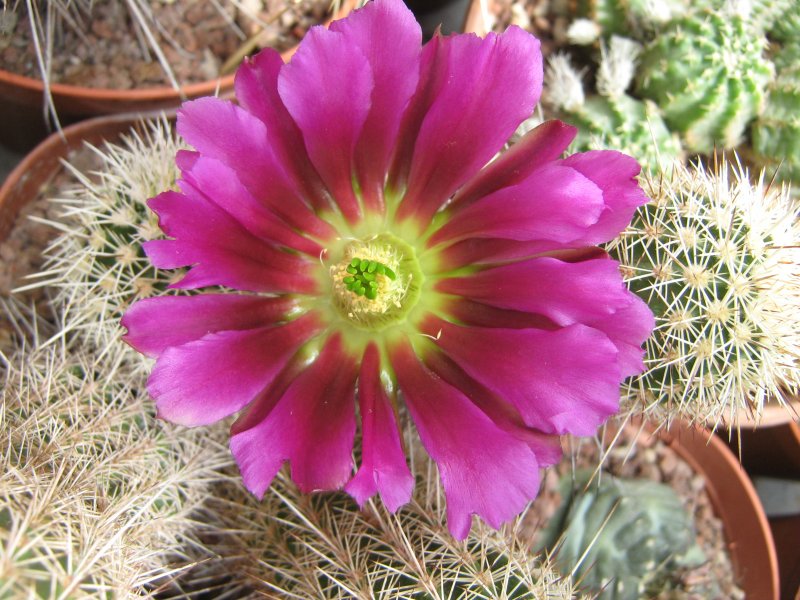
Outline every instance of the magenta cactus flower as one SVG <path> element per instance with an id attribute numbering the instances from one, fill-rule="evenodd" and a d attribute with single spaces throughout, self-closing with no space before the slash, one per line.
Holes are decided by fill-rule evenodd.
<path id="1" fill-rule="evenodd" d="M 343 488 L 361 504 L 378 492 L 392 512 L 409 500 L 413 486 L 398 426 L 398 408 L 405 405 L 427 451 L 438 465 L 446 494 L 449 531 L 464 539 L 476 513 L 495 528 L 522 511 L 539 489 L 539 468 L 560 459 L 559 434 L 591 435 L 617 408 L 621 380 L 643 370 L 641 345 L 654 325 L 646 305 L 626 290 L 616 264 L 595 246 L 616 236 L 646 199 L 636 182 L 638 162 L 620 153 L 597 151 L 560 158 L 576 130 L 558 121 L 546 122 L 496 158 L 519 124 L 531 114 L 541 92 L 542 64 L 538 40 L 515 26 L 500 35 L 438 35 L 422 47 L 420 28 L 400 0 L 375 0 L 329 28 L 312 28 L 288 65 L 269 49 L 242 64 L 235 79 L 238 104 L 211 97 L 185 103 L 178 116 L 177 131 L 197 150 L 179 153 L 180 191 L 167 191 L 149 201 L 169 239 L 147 242 L 145 251 L 157 268 L 192 267 L 174 287 L 187 290 L 219 285 L 226 289 L 184 297 L 161 297 L 139 301 L 125 314 L 126 339 L 135 349 L 158 359 L 147 384 L 162 419 L 189 426 L 207 425 L 245 409 L 232 426 L 231 447 L 248 490 L 261 497 L 283 464 L 289 460 L 293 480 L 305 492 Z M 360 416 L 361 463 L 352 474 L 357 411 Z"/>

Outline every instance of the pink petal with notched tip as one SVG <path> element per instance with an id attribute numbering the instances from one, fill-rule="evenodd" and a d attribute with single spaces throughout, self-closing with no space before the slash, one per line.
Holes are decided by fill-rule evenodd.
<path id="1" fill-rule="evenodd" d="M 466 277 L 442 280 L 435 286 L 438 291 L 459 295 L 500 308 L 542 314 L 562 326 L 574 323 L 587 323 L 592 320 L 612 315 L 618 310 L 628 305 L 630 296 L 623 282 L 618 263 L 609 259 L 599 259 L 570 263 L 548 257 L 543 257 L 517 262 L 507 265 L 483 270 Z"/>
<path id="2" fill-rule="evenodd" d="M 230 102 L 216 98 L 202 98 L 184 103 L 179 111 L 176 126 L 178 133 L 202 155 L 222 162 L 234 170 L 241 181 L 257 200 L 267 205 L 291 225 L 321 239 L 335 238 L 335 232 L 330 225 L 315 215 L 304 202 L 301 194 L 275 151 L 271 134 L 262 121 L 242 108 Z"/>
<path id="3" fill-rule="evenodd" d="M 621 376 L 617 348 L 604 333 L 577 323 L 558 330 L 515 329 L 463 327 L 430 317 L 423 327 L 425 333 L 437 337 L 436 344 L 471 377 L 516 407 L 526 425 L 546 433 L 557 434 L 593 435 L 600 424 L 618 410 Z"/>
<path id="4" fill-rule="evenodd" d="M 357 365 L 353 357 L 344 354 L 338 335 L 329 339 L 314 363 L 301 372 L 283 393 L 261 422 L 232 435 L 230 445 L 233 454 L 240 468 L 246 487 L 257 496 L 261 498 L 284 461 L 290 461 L 292 479 L 304 493 L 320 490 L 332 490 L 340 488 L 349 478 L 352 467 L 352 449 L 355 431 L 354 393 Z"/>
<path id="5" fill-rule="evenodd" d="M 447 499 L 447 522 L 451 534 L 458 540 L 465 539 L 471 526 L 471 516 L 476 513 L 495 529 L 521 512 L 529 501 L 537 495 L 539 482 L 538 461 L 527 443 L 500 428 L 461 392 L 444 381 L 421 364 L 408 342 L 404 340 L 389 351 L 401 390 L 423 444 L 433 460 L 437 463 Z"/>
<path id="6" fill-rule="evenodd" d="M 456 208 L 452 216 L 431 238 L 427 245 L 431 247 L 440 243 L 450 243 L 468 238 L 495 238 L 519 241 L 545 241 L 567 243 L 584 235 L 589 228 L 596 223 L 604 208 L 602 190 L 591 181 L 575 170 L 554 162 L 541 167 L 519 184 L 502 189 L 473 203 L 461 211 Z"/>
<path id="7" fill-rule="evenodd" d="M 369 113 L 357 144 L 355 155 L 355 171 L 366 203 L 376 209 L 382 209 L 384 183 L 390 160 L 397 141 L 400 124 L 404 111 L 418 84 L 422 36 L 420 27 L 411 12 L 400 1 L 374 0 L 344 19 L 332 23 L 330 29 L 343 34 L 349 43 L 358 47 L 369 62 L 374 82 Z"/>
<path id="8" fill-rule="evenodd" d="M 625 229 L 630 222 L 637 207 L 649 202 L 636 178 L 642 168 L 634 158 L 619 152 L 607 150 L 599 150 L 573 154 L 560 163 L 574 169 L 593 182 L 603 191 L 604 209 L 598 219 L 584 234 L 574 241 L 583 244 L 597 244 L 609 241 Z"/>
<path id="9" fill-rule="evenodd" d="M 343 34 L 317 26 L 310 30 L 290 62 L 282 68 L 278 78 L 278 91 L 284 104 L 301 131 L 309 157 L 345 217 L 351 222 L 357 221 L 362 211 L 353 191 L 352 181 L 355 147 L 370 110 L 370 99 L 374 84 L 372 72 L 365 54 Z"/>
<path id="10" fill-rule="evenodd" d="M 314 316 L 308 315 L 286 324 L 234 331 L 210 333 L 195 341 L 168 348 L 161 353 L 147 383 L 149 393 L 155 398 L 159 417 L 181 425 L 195 426 L 213 423 L 241 409 L 258 395 L 284 367 L 300 346 L 319 331 L 320 325 Z"/>
<path id="11" fill-rule="evenodd" d="M 362 359 L 358 387 L 359 404 L 362 423 L 362 464 L 354 478 L 345 486 L 345 490 L 361 505 L 377 493 L 380 493 L 382 500 L 390 512 L 394 512 L 401 506 L 410 500 L 414 484 L 414 479 L 407 466 L 399 431 L 392 405 L 385 391 L 380 378 L 380 358 L 378 350 L 374 344 L 369 344 Z"/>
<path id="12" fill-rule="evenodd" d="M 307 293 L 316 290 L 316 283 L 309 273 L 311 263 L 296 255 L 285 252 L 255 237 L 242 227 L 233 217 L 200 194 L 191 198 L 176 192 L 164 192 L 147 203 L 159 215 L 159 227 L 173 240 L 151 240 L 142 246 L 155 267 L 166 269 L 194 265 L 181 281 L 170 286 L 175 288 L 190 289 L 212 285 L 224 285 L 235 289 L 260 292 L 272 292 L 289 291 Z"/>
<path id="13" fill-rule="evenodd" d="M 427 70 L 422 72 L 420 102 L 431 102 L 422 121 L 414 144 L 406 193 L 398 212 L 400 219 L 412 218 L 425 227 L 433 215 L 455 191 L 479 171 L 502 147 L 520 123 L 532 113 L 541 92 L 542 64 L 538 40 L 518 27 L 512 26 L 503 34 L 490 33 L 483 39 L 471 34 L 442 37 L 433 44 L 439 56 L 425 62 Z M 439 89 L 427 90 L 432 80 Z"/>
<path id="14" fill-rule="evenodd" d="M 526 134 L 516 143 L 490 163 L 456 193 L 453 199 L 453 206 L 461 208 L 504 187 L 515 185 L 521 182 L 537 169 L 558 158 L 567 148 L 577 133 L 577 128 L 556 120 L 550 120 L 541 124 Z"/>
<path id="15" fill-rule="evenodd" d="M 177 346 L 200 339 L 207 334 L 221 331 L 255 329 L 283 320 L 296 303 L 291 299 L 279 297 L 265 298 L 260 296 L 229 294 L 205 294 L 196 296 L 166 296 L 143 299 L 133 304 L 123 316 L 120 324 L 128 330 L 123 339 L 138 351 L 148 356 L 156 357 L 170 347 Z"/>

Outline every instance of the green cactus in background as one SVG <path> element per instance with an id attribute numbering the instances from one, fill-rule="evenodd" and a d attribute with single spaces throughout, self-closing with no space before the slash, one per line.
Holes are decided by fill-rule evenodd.
<path id="1" fill-rule="evenodd" d="M 643 177 L 643 187 L 652 201 L 638 211 L 629 227 L 606 248 L 620 264 L 630 288 L 647 302 L 656 316 L 656 329 L 646 345 L 648 372 L 625 383 L 624 393 L 630 407 L 654 412 L 657 420 L 680 417 L 715 425 L 723 419 L 735 424 L 741 410 L 759 416 L 766 400 L 782 402 L 800 389 L 800 226 L 797 207 L 787 190 L 766 184 L 763 175 L 754 185 L 745 170 L 722 163 L 713 174 L 699 166 L 685 167 L 676 163 L 671 172 Z"/>
<path id="2" fill-rule="evenodd" d="M 708 10 L 671 22 L 667 29 L 644 49 L 637 79 L 639 95 L 657 102 L 669 127 L 682 133 L 687 149 L 694 152 L 709 153 L 715 148 L 724 149 L 737 146 L 749 122 L 762 111 L 767 87 L 773 76 L 772 63 L 762 54 L 767 45 L 766 37 L 748 28 L 744 19 L 738 14 Z"/>
<path id="3" fill-rule="evenodd" d="M 778 76 L 770 87 L 766 108 L 763 113 L 753 124 L 751 130 L 751 140 L 755 161 L 767 168 L 770 174 L 775 173 L 780 180 L 791 180 L 800 184 L 800 36 L 795 41 L 780 48 L 773 58 Z"/>
<path id="4" fill-rule="evenodd" d="M 800 0 L 779 0 L 776 4 L 779 10 L 771 12 L 777 12 L 768 29 L 770 39 L 782 42 L 800 44 Z M 768 0 L 761 0 L 760 4 L 764 3 L 769 4 Z"/>
<path id="5" fill-rule="evenodd" d="M 642 41 L 652 36 L 653 32 L 662 27 L 678 15 L 685 13 L 686 7 L 684 0 L 579 0 L 575 12 L 577 16 L 590 19 L 600 25 L 604 38 L 615 34 L 632 38 Z"/>
<path id="6" fill-rule="evenodd" d="M 683 156 L 679 138 L 667 129 L 656 105 L 649 101 L 640 101 L 624 93 L 634 75 L 635 61 L 640 46 L 628 39 L 613 36 L 607 46 L 603 43 L 597 79 L 598 93 L 585 99 L 580 75 L 574 69 L 565 55 L 557 54 L 551 57 L 545 75 L 545 101 L 557 111 L 560 118 L 577 127 L 579 132 L 570 149 L 577 151 L 612 148 L 630 154 L 638 159 L 645 170 L 657 171 L 670 165 Z"/>
<path id="7" fill-rule="evenodd" d="M 582 471 L 563 477 L 560 485 L 563 501 L 556 513 L 541 533 L 539 546 L 552 552 L 558 569 L 563 573 L 574 573 L 584 587 L 598 592 L 600 600 L 637 600 L 644 597 L 651 597 L 669 585 L 670 574 L 678 569 L 696 567 L 705 562 L 704 552 L 696 543 L 692 518 L 672 488 L 664 484 L 643 480 L 621 480 L 605 474 L 598 482 L 592 482 L 592 471 Z"/>

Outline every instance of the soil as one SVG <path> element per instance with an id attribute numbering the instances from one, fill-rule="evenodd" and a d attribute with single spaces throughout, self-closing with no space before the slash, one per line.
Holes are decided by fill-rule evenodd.
<path id="1" fill-rule="evenodd" d="M 330 0 L 252 0 L 234 3 L 230 0 L 139 0 L 136 5 L 145 4 L 152 12 L 149 29 L 157 41 L 178 82 L 182 85 L 212 80 L 221 75 L 225 61 L 254 38 L 254 50 L 268 46 L 284 51 L 296 45 L 311 26 L 321 23 L 326 16 Z M 93 3 L 91 14 L 73 14 L 77 27 L 61 21 L 55 35 L 55 47 L 52 54 L 51 82 L 95 88 L 124 89 L 170 86 L 171 82 L 149 44 L 141 26 L 129 8 L 135 0 L 111 0 Z M 0 62 L 6 70 L 37 79 L 41 77 L 28 16 L 21 13 L 15 17 L 5 16 L 0 28 Z M 251 17 L 236 5 L 256 8 Z"/>
<path id="2" fill-rule="evenodd" d="M 722 522 L 714 514 L 710 498 L 705 490 L 705 481 L 664 442 L 640 432 L 638 427 L 627 425 L 606 458 L 601 472 L 627 479 L 646 479 L 667 484 L 673 488 L 693 517 L 697 540 L 709 562 L 697 568 L 674 574 L 673 583 L 677 589 L 657 598 L 681 598 L 685 600 L 744 600 L 744 593 L 737 585 L 727 549 Z M 574 469 L 595 469 L 601 458 L 601 449 L 594 440 L 571 440 L 573 447 L 559 464 L 546 470 L 539 495 L 527 514 L 525 523 L 529 535 L 535 539 L 537 533 L 556 511 L 561 502 L 559 482 L 563 476 L 570 476 Z M 716 597 L 709 595 L 709 589 L 717 589 L 721 592 Z"/>
<path id="3" fill-rule="evenodd" d="M 516 25 L 532 33 L 540 40 L 542 53 L 545 59 L 554 51 L 566 45 L 566 32 L 570 22 L 567 0 L 486 0 L 491 22 L 487 24 L 492 31 L 502 32 L 510 25 Z"/>
<path id="4" fill-rule="evenodd" d="M 79 184 L 77 180 L 67 168 L 61 168 L 50 180 L 43 185 L 36 199 L 24 206 L 7 238 L 0 242 L 0 302 L 9 301 L 14 308 L 9 308 L 9 312 L 19 309 L 27 313 L 31 308 L 38 315 L 46 318 L 50 313 L 49 303 L 43 288 L 37 288 L 12 294 L 13 289 L 31 283 L 24 278 L 41 270 L 44 261 L 43 252 L 59 233 L 57 229 L 37 219 L 56 220 L 62 209 L 53 199 L 63 197 L 64 191 Z M 67 161 L 86 175 L 101 166 L 99 157 L 88 148 L 81 148 L 72 152 L 66 157 Z M 0 353 L 10 349 L 13 328 L 5 311 L 0 307 Z"/>

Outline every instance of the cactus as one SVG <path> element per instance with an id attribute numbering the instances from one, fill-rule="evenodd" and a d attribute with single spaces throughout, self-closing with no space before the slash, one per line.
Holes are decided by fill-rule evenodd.
<path id="1" fill-rule="evenodd" d="M 457 542 L 447 533 L 442 489 L 434 466 L 407 425 L 404 432 L 412 458 L 410 467 L 417 481 L 413 500 L 392 516 L 379 501 L 368 501 L 362 509 L 345 493 L 300 494 L 285 469 L 278 476 L 262 502 L 257 501 L 234 482 L 224 484 L 214 492 L 213 514 L 220 522 L 215 528 L 237 532 L 222 539 L 222 546 L 210 548 L 222 556 L 240 557 L 231 569 L 242 576 L 256 593 L 272 597 L 377 600 L 411 599 L 428 600 L 498 598 L 536 600 L 565 600 L 576 596 L 570 576 L 559 576 L 548 561 L 531 555 L 521 531 L 523 516 L 496 532 L 481 524 L 473 527 L 466 541 Z"/>
<path id="2" fill-rule="evenodd" d="M 659 419 L 679 416 L 716 425 L 723 418 L 735 424 L 741 410 L 760 415 L 767 399 L 782 403 L 800 388 L 800 225 L 797 220 L 798 208 L 786 189 L 766 185 L 763 174 L 753 185 L 746 170 L 723 163 L 713 172 L 676 164 L 671 172 L 643 178 L 644 189 L 653 200 L 638 211 L 629 228 L 606 248 L 619 261 L 630 288 L 648 302 L 656 317 L 656 330 L 646 344 L 648 372 L 624 384 L 628 404 L 656 412 Z"/>
<path id="3" fill-rule="evenodd" d="M 539 544 L 554 553 L 555 563 L 561 572 L 574 572 L 585 587 L 597 591 L 601 600 L 636 600 L 643 597 L 652 597 L 669 585 L 670 574 L 678 569 L 696 567 L 705 562 L 704 552 L 696 543 L 692 518 L 672 488 L 664 484 L 643 480 L 624 480 L 605 475 L 598 483 L 592 483 L 592 471 L 580 471 L 571 476 L 563 477 L 560 485 L 563 501 L 556 513 L 541 533 Z"/>
<path id="4" fill-rule="evenodd" d="M 626 94 L 626 90 L 633 76 L 638 45 L 628 40 L 614 36 L 607 47 L 603 45 L 597 80 L 598 94 L 585 98 L 579 75 L 570 64 L 566 55 L 557 54 L 551 57 L 545 77 L 546 100 L 558 113 L 563 120 L 578 127 L 579 133 L 570 149 L 578 151 L 606 148 L 616 149 L 636 157 L 646 170 L 656 170 L 666 167 L 683 155 L 678 136 L 669 132 L 655 104 L 649 101 L 640 101 Z"/>
<path id="5" fill-rule="evenodd" d="M 605 37 L 615 35 L 629 36 L 641 41 L 651 36 L 653 32 L 662 27 L 676 16 L 684 13 L 686 9 L 685 2 L 681 0 L 579 0 L 576 7 L 578 16 L 593 20 L 600 26 Z"/>
<path id="6" fill-rule="evenodd" d="M 6 371 L 2 398 L 5 439 L 3 467 L 0 471 L 0 598 L 97 598 L 149 596 L 156 585 L 172 580 L 177 572 L 208 556 L 198 551 L 193 514 L 207 497 L 209 483 L 230 460 L 224 444 L 209 443 L 208 436 L 176 431 L 156 423 L 143 389 L 143 381 L 124 369 L 112 374 L 105 370 L 105 362 L 83 348 L 58 343 L 36 348 L 16 351 L 7 358 L 0 356 L 0 368 Z"/>
<path id="7" fill-rule="evenodd" d="M 768 29 L 770 38 L 781 42 L 792 43 L 796 44 L 800 42 L 800 1 L 796 0 L 780 0 L 777 4 L 779 10 L 772 12 L 777 12 L 773 21 Z M 768 4 L 767 0 L 761 1 Z"/>
<path id="8" fill-rule="evenodd" d="M 775 173 L 780 180 L 791 180 L 800 182 L 800 37 L 798 40 L 781 48 L 773 58 L 777 72 L 776 81 L 770 86 L 766 109 L 763 113 L 753 124 L 751 130 L 751 138 L 755 161 L 768 169 L 769 174 Z"/>
<path id="9" fill-rule="evenodd" d="M 76 333 L 89 340 L 110 363 L 115 364 L 124 359 L 143 365 L 145 360 L 119 341 L 121 333 L 119 321 L 124 311 L 133 300 L 158 293 L 163 295 L 169 283 L 180 276 L 181 272 L 164 272 L 153 268 L 141 249 L 142 242 L 162 235 L 155 215 L 146 205 L 147 200 L 167 188 L 174 188 L 178 173 L 174 157 L 180 146 L 167 121 L 153 121 L 141 132 L 132 130 L 120 145 L 106 144 L 103 149 L 94 149 L 103 163 L 96 173 L 88 174 L 71 169 L 81 185 L 75 189 L 66 191 L 65 197 L 52 200 L 64 206 L 63 216 L 57 226 L 63 233 L 46 251 L 46 261 L 43 272 L 35 283 L 25 288 L 47 286 L 56 291 L 52 302 L 63 315 L 64 333 Z"/>
<path id="10" fill-rule="evenodd" d="M 659 104 L 668 126 L 682 133 L 687 148 L 693 152 L 708 153 L 715 148 L 730 148 L 738 145 L 748 123 L 760 113 L 766 96 L 766 89 L 773 76 L 773 64 L 762 55 L 767 43 L 765 36 L 748 28 L 740 15 L 724 12 L 705 11 L 672 22 L 667 29 L 645 48 L 638 77 L 638 94 Z"/>

